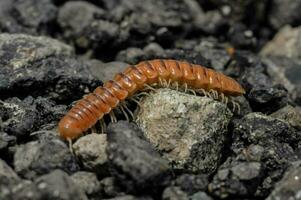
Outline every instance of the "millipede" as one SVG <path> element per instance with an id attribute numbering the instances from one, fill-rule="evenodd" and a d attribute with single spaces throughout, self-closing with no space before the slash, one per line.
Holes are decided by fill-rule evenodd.
<path id="1" fill-rule="evenodd" d="M 208 96 L 215 99 L 219 99 L 224 103 L 232 102 L 234 108 L 239 109 L 239 105 L 230 99 L 233 97 L 242 95 L 246 92 L 239 83 L 233 79 L 221 73 L 199 65 L 189 63 L 184 61 L 156 59 L 157 60 L 143 61 L 135 65 L 130 65 L 121 73 L 117 73 L 113 79 L 106 82 L 101 86 L 97 87 L 93 92 L 86 95 L 75 104 L 60 121 L 58 126 L 59 134 L 62 138 L 70 142 L 92 128 L 99 120 L 102 128 L 104 124 L 104 115 L 109 114 L 112 122 L 117 122 L 113 109 L 119 109 L 123 112 L 127 119 L 129 119 L 127 112 L 132 114 L 127 105 L 125 100 L 129 99 L 134 101 L 139 105 L 139 99 L 135 98 L 140 94 L 146 93 L 147 90 L 155 90 L 155 88 L 165 87 L 192 93 L 194 95 L 198 94 Z"/>

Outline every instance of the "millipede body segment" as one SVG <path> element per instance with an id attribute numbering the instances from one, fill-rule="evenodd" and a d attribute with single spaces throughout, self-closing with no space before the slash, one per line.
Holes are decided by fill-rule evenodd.
<path id="1" fill-rule="evenodd" d="M 208 68 L 186 62 L 171 60 L 166 60 L 156 59 L 158 60 L 144 61 L 139 63 L 139 64 L 127 67 L 123 73 L 116 74 L 113 80 L 106 81 L 103 86 L 99 86 L 91 93 L 85 96 L 74 105 L 71 109 L 60 121 L 58 126 L 60 136 L 68 141 L 76 138 L 95 125 L 97 121 L 102 119 L 104 115 L 109 113 L 126 99 L 130 97 L 139 91 L 143 90 L 147 86 L 151 86 L 155 85 L 163 87 L 169 87 L 170 85 L 183 86 L 188 89 L 194 91 L 204 91 L 206 92 L 213 91 L 218 94 L 228 97 L 241 95 L 245 93 L 244 89 L 240 85 L 240 84 L 231 78 L 213 70 Z"/>

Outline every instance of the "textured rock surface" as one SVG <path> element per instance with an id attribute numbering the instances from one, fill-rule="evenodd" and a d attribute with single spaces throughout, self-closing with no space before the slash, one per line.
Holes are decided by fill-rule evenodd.
<path id="1" fill-rule="evenodd" d="M 225 105 L 221 103 L 208 98 L 200 97 L 182 93 L 167 89 L 159 89 L 156 93 L 152 94 L 141 103 L 140 111 L 137 115 L 137 120 L 138 124 L 142 129 L 145 134 L 145 136 L 158 151 L 162 152 L 164 157 L 175 164 L 179 168 L 185 168 L 193 171 L 212 172 L 216 169 L 221 157 L 220 157 L 224 142 L 227 126 L 232 115 Z M 211 120 L 213 117 L 214 121 Z"/>
<path id="2" fill-rule="evenodd" d="M 266 44 L 263 48 L 261 52 L 262 55 L 268 55 L 281 56 L 293 58 L 293 57 L 297 58 L 301 58 L 300 49 L 301 51 L 301 39 L 300 35 L 301 31 L 301 27 L 293 28 L 290 26 L 285 26 L 276 34 L 273 40 Z M 300 9 L 301 7 L 301 2 L 300 4 Z M 301 19 L 300 17 L 300 21 L 301 23 Z"/>
<path id="3" fill-rule="evenodd" d="M 30 142 L 25 144 L 18 147 L 14 156 L 14 164 L 16 172 L 21 176 L 30 179 L 35 178 L 40 175 L 48 173 L 56 169 L 60 169 L 64 170 L 68 172 L 73 172 L 78 169 L 78 165 L 76 162 L 69 149 L 62 141 L 55 139 L 56 140 L 36 141 Z"/>
<path id="4" fill-rule="evenodd" d="M 103 134 L 97 134 L 93 133 L 80 138 L 73 146 L 74 151 L 76 155 L 83 165 L 84 169 L 88 170 L 89 171 L 93 171 L 100 175 L 102 174 L 103 175 L 107 173 L 107 168 L 108 160 L 106 152 L 107 142 L 107 135 Z"/>
<path id="5" fill-rule="evenodd" d="M 114 173 L 116 177 L 122 181 L 124 186 L 129 190 L 138 189 L 143 189 L 150 186 L 155 187 L 162 185 L 164 181 L 162 179 L 164 174 L 166 174 L 169 170 L 168 162 L 159 156 L 159 155 L 147 141 L 143 138 L 141 130 L 133 124 L 123 121 L 121 121 L 115 124 L 111 124 L 108 129 L 108 143 L 107 152 L 110 164 L 115 171 Z"/>

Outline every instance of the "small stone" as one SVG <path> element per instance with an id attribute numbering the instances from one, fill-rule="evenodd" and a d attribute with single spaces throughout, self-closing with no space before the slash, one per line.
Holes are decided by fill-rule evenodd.
<path id="1" fill-rule="evenodd" d="M 208 195 L 204 192 L 197 192 L 193 194 L 194 195 L 189 196 L 189 200 L 213 200 L 213 198 Z"/>
<path id="2" fill-rule="evenodd" d="M 299 13 L 299 12 L 301 8 L 301 2 L 297 0 L 289 1 L 277 0 L 273 0 L 269 6 L 270 11 L 269 14 L 268 19 L 270 23 L 274 29 L 278 29 L 284 25 L 289 24 L 296 25 L 300 25 L 301 23 L 301 17 Z"/>
<path id="3" fill-rule="evenodd" d="M 208 177 L 209 176 L 200 174 L 201 175 L 188 174 L 184 174 L 176 178 L 175 182 L 174 180 L 174 185 L 180 187 L 182 191 L 183 191 L 189 195 L 190 195 L 199 191 L 206 191 L 209 183 L 208 181 Z"/>
<path id="4" fill-rule="evenodd" d="M 162 196 L 162 200 L 187 200 L 189 199 L 187 194 L 184 192 L 178 187 L 170 187 L 166 188 L 163 192 Z"/>
<path id="5" fill-rule="evenodd" d="M 96 174 L 89 172 L 81 171 L 74 173 L 71 177 L 71 178 L 76 185 L 83 190 L 90 199 L 101 199 L 101 188 L 100 183 L 97 178 Z"/>
<path id="6" fill-rule="evenodd" d="M 160 157 L 160 156 L 153 148 L 150 143 L 145 140 L 141 131 L 138 127 L 131 123 L 124 121 L 118 121 L 117 123 L 113 123 L 109 125 L 108 130 L 108 143 L 107 152 L 113 175 L 114 175 L 127 190 L 134 191 L 138 191 L 146 188 L 153 187 L 158 187 L 163 184 L 164 184 L 163 175 L 167 176 L 166 175 L 169 170 L 169 167 L 167 161 Z"/>
<path id="7" fill-rule="evenodd" d="M 105 134 L 97 134 L 93 133 L 79 138 L 73 146 L 74 151 L 77 156 L 83 165 L 83 167 L 87 170 L 95 172 L 100 175 L 103 175 L 107 173 L 107 167 L 108 161 L 106 152 L 107 142 L 107 135 Z"/>
<path id="8" fill-rule="evenodd" d="M 28 179 L 32 179 L 37 177 L 37 176 L 45 174 L 50 172 L 56 169 L 61 169 L 68 172 L 72 172 L 77 171 L 79 167 L 71 153 L 69 149 L 62 141 L 57 139 L 52 140 L 38 141 L 29 142 L 25 144 L 18 147 L 14 156 L 14 164 L 15 170 L 20 176 Z"/>
<path id="9" fill-rule="evenodd" d="M 3 132 L 0 131 L 0 152 L 2 152 L 10 146 L 12 146 L 16 144 L 16 137 L 14 136 L 8 135 L 7 133 Z"/>
<path id="10" fill-rule="evenodd" d="M 112 197 L 119 196 L 125 193 L 123 192 L 122 191 L 122 187 L 118 184 L 118 180 L 115 179 L 117 178 L 111 177 L 107 177 L 103 179 L 100 182 L 101 187 L 103 191 L 104 196 Z"/>
<path id="11" fill-rule="evenodd" d="M 267 199 L 268 200 L 288 199 L 294 199 L 298 200 L 301 199 L 301 176 L 300 178 L 301 171 L 301 167 L 300 162 L 296 162 L 295 164 L 286 171 L 282 179 L 276 184 L 274 189 Z"/>
<path id="12" fill-rule="evenodd" d="M 182 168 L 186 168 L 193 171 L 200 171 L 206 173 L 213 172 L 217 168 L 220 158 L 228 123 L 232 115 L 225 105 L 217 101 L 204 97 L 199 97 L 183 93 L 168 89 L 158 89 L 156 93 L 151 94 L 141 102 L 141 108 L 137 115 L 137 120 L 138 124 L 142 129 L 147 139 L 162 153 L 163 157 L 172 162 L 175 167 Z"/>
<path id="13" fill-rule="evenodd" d="M 301 58 L 301 40 L 300 36 L 301 32 L 301 27 L 292 28 L 291 26 L 287 25 L 279 30 L 279 32 L 275 35 L 273 39 L 264 46 L 261 51 L 260 54 L 266 56 L 281 56 L 291 58 Z"/>
<path id="14" fill-rule="evenodd" d="M 301 130 L 301 115 L 293 106 L 289 105 L 287 105 L 281 109 L 271 114 L 270 116 L 275 118 L 287 121 L 291 126 L 297 128 L 295 129 Z"/>

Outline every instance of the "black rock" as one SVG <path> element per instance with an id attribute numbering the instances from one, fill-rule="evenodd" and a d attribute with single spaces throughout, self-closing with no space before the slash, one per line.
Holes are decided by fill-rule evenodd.
<path id="1" fill-rule="evenodd" d="M 23 138 L 23 139 L 31 133 L 38 130 L 43 125 L 51 123 L 57 123 L 58 119 L 62 116 L 65 111 L 65 106 L 56 106 L 54 102 L 48 99 L 44 98 L 40 98 L 34 99 L 31 97 L 27 97 L 22 101 L 17 98 L 12 98 L 5 101 L 0 101 L 0 117 L 2 121 L 1 128 L 10 135 L 14 135 L 19 139 Z"/>
<path id="2" fill-rule="evenodd" d="M 35 178 L 40 175 L 46 174 L 56 169 L 61 169 L 69 173 L 77 171 L 79 168 L 74 158 L 66 144 L 61 141 L 57 139 L 51 139 L 53 140 L 36 141 L 30 142 L 25 144 L 18 147 L 14 156 L 14 166 L 17 173 L 22 177 L 29 179 Z"/>
<path id="3" fill-rule="evenodd" d="M 258 162 L 244 162 L 240 163 L 235 163 L 235 165 L 229 168 L 219 169 L 209 186 L 209 192 L 216 196 L 220 198 L 225 198 L 231 196 L 237 196 L 235 197 L 241 196 L 241 197 L 249 195 L 253 195 L 257 188 L 260 182 L 262 175 L 262 164 Z"/>
<path id="4" fill-rule="evenodd" d="M 190 174 L 183 174 L 175 179 L 174 184 L 176 186 L 180 187 L 182 191 L 183 191 L 189 195 L 191 195 L 199 191 L 206 191 L 209 183 L 207 175 L 201 175 L 203 174 L 198 175 Z"/>
<path id="5" fill-rule="evenodd" d="M 44 34 L 48 35 L 52 35 L 56 27 L 54 22 L 57 15 L 57 8 L 51 0 L 17 0 L 9 1 L 3 0 L 5 1 L 1 1 L 1 6 L 0 28 L 3 32 L 16 33 L 27 33 L 33 35 Z"/>
<path id="6" fill-rule="evenodd" d="M 301 182 L 300 175 L 301 170 L 300 166 L 300 162 L 296 162 L 295 164 L 286 171 L 282 179 L 275 185 L 275 189 L 272 192 L 267 199 L 267 200 L 286 199 L 300 199 L 300 195 L 299 197 L 300 191 Z"/>
<path id="7" fill-rule="evenodd" d="M 97 178 L 96 174 L 95 174 L 91 172 L 80 171 L 75 173 L 71 176 L 71 178 L 75 184 L 84 191 L 89 198 L 89 199 L 98 200 L 102 199 L 101 191 L 101 187 L 100 183 Z"/>
<path id="8" fill-rule="evenodd" d="M 118 123 L 112 124 L 108 127 L 108 143 L 107 152 L 108 156 L 113 172 L 114 176 L 118 178 L 123 185 L 129 190 L 137 192 L 137 191 L 142 190 L 149 187 L 159 187 L 164 184 L 163 175 L 166 175 L 169 170 L 168 162 L 160 157 L 159 155 L 147 141 L 143 138 L 141 130 L 137 128 L 134 124 L 129 123 L 125 121 L 119 121 Z"/>
<path id="9" fill-rule="evenodd" d="M 296 26 L 301 24 L 301 14 L 300 16 L 301 2 L 299 1 L 287 1 L 277 0 L 273 0 L 271 3 L 270 7 L 269 20 L 270 24 L 276 29 L 278 29 L 282 26 L 286 24 L 291 24 Z"/>
<path id="10" fill-rule="evenodd" d="M 255 111 L 259 111 L 267 113 L 273 112 L 284 106 L 288 103 L 288 94 L 286 89 L 282 85 L 276 84 L 277 85 L 272 84 L 272 80 L 266 75 L 266 66 L 261 62 L 257 62 L 259 63 L 254 63 L 253 67 L 247 68 L 244 72 L 241 79 L 242 83 L 244 87 L 248 93 L 247 97 L 254 112 Z"/>
<path id="11" fill-rule="evenodd" d="M 86 200 L 88 199 L 81 187 L 78 187 L 66 173 L 60 170 L 54 170 L 54 171 L 46 175 L 39 177 L 31 183 L 29 182 L 21 182 L 15 186 L 16 188 L 11 196 L 11 199 L 18 200 L 25 200 L 23 199 L 32 200 L 55 199 L 64 200 L 74 199 L 77 200 Z"/>

